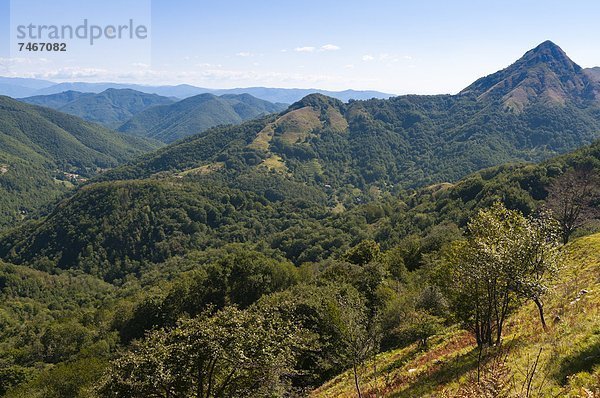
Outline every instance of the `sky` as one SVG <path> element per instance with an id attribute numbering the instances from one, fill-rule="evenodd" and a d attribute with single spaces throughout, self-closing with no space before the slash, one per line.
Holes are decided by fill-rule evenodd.
<path id="1" fill-rule="evenodd" d="M 31 77 L 60 81 L 109 81 L 159 85 L 184 83 L 211 88 L 265 86 L 269 87 L 376 90 L 393 94 L 429 94 L 456 93 L 476 79 L 506 67 L 542 41 L 551 40 L 563 48 L 572 59 L 583 67 L 600 65 L 600 1 L 543 1 L 531 0 L 481 1 L 323 0 L 279 1 L 203 0 L 0 0 L 0 76 Z M 103 38 L 90 46 L 88 39 L 52 40 L 68 44 L 65 52 L 36 52 L 18 51 L 17 25 L 80 25 L 84 19 L 101 27 L 133 21 L 148 28 L 147 38 L 111 40 Z"/>

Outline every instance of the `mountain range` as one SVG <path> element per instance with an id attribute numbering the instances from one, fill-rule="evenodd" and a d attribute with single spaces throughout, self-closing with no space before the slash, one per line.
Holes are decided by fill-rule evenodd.
<path id="1" fill-rule="evenodd" d="M 160 105 L 144 109 L 120 127 L 120 140 L 126 135 L 144 136 L 168 142 L 199 132 L 159 151 L 147 154 L 125 166 L 103 173 L 102 179 L 142 179 L 159 175 L 169 178 L 187 176 L 222 180 L 242 188 L 255 189 L 248 183 L 261 175 L 311 187 L 323 192 L 330 206 L 349 206 L 385 192 L 425 186 L 442 182 L 452 182 L 472 172 L 506 162 L 523 161 L 539 161 L 590 143 L 596 139 L 600 130 L 600 109 L 596 95 L 599 84 L 593 69 L 585 70 L 570 60 L 560 48 L 551 42 L 544 42 L 507 68 L 478 80 L 457 95 L 403 96 L 346 103 L 320 94 L 309 95 L 277 115 L 259 116 L 280 111 L 282 106 L 270 104 L 247 95 L 227 95 L 219 97 L 204 94 L 166 105 Z M 67 93 L 52 97 L 53 105 L 73 99 L 72 103 L 91 98 L 104 101 L 121 92 L 142 99 L 146 95 L 128 91 L 113 90 L 101 95 Z M 218 127 L 201 132 L 212 125 L 236 123 L 255 117 L 259 118 L 236 126 Z M 210 109 L 208 116 L 200 109 Z"/>
<path id="2" fill-rule="evenodd" d="M 27 97 L 19 100 L 27 103 L 48 107 L 95 122 L 128 134 L 153 138 L 168 143 L 183 137 L 199 133 L 217 125 L 236 124 L 266 114 L 280 112 L 288 107 L 284 104 L 274 104 L 254 97 L 248 94 L 226 94 L 219 96 L 211 94 L 200 94 L 181 100 L 159 96 L 155 94 L 148 94 L 129 89 L 108 89 L 98 94 L 73 91 L 66 91 L 62 93 Z"/>
<path id="3" fill-rule="evenodd" d="M 477 81 L 458 95 L 404 96 L 383 100 L 356 101 L 347 103 L 318 94 L 309 95 L 278 114 L 271 114 L 234 126 L 220 126 L 186 138 L 100 175 L 95 179 L 104 183 L 90 185 L 82 195 L 93 195 L 92 201 L 72 200 L 65 203 L 62 210 L 71 215 L 61 221 L 69 223 L 75 214 L 86 213 L 84 201 L 94 208 L 96 203 L 113 202 L 114 190 L 157 190 L 162 193 L 175 184 L 184 191 L 197 191 L 197 184 L 256 195 L 272 201 L 309 201 L 337 212 L 377 199 L 386 194 L 455 181 L 473 172 L 507 162 L 538 161 L 581 147 L 594 141 L 600 134 L 600 108 L 594 93 L 595 83 L 553 43 L 544 42 L 506 69 Z M 167 140 L 178 138 L 180 130 L 196 112 L 198 104 L 210 102 L 220 106 L 222 98 L 204 94 L 173 104 L 150 108 L 136 117 L 139 134 Z M 42 220 L 41 228 L 52 234 Z M 59 223 L 50 229 L 67 228 Z M 71 241 L 69 248 L 80 247 Z M 80 253 L 72 253 L 69 262 Z"/>
<path id="4" fill-rule="evenodd" d="M 176 100 L 154 94 L 149 94 L 129 89 L 114 89 L 110 88 L 100 93 L 86 93 L 75 91 L 67 91 L 55 94 L 34 96 L 20 99 L 22 101 L 30 104 L 49 107 L 63 112 L 77 116 L 89 121 L 98 123 L 110 128 L 117 128 L 135 115 L 152 106 L 173 104 Z"/>
<path id="5" fill-rule="evenodd" d="M 67 91 L 74 91 L 90 93 L 100 93 L 109 89 L 129 89 L 145 93 L 182 99 L 201 94 L 209 93 L 214 95 L 237 94 L 249 94 L 269 102 L 290 104 L 299 100 L 303 97 L 312 93 L 319 93 L 346 101 L 351 99 L 360 100 L 374 98 L 388 98 L 394 95 L 370 90 L 355 90 L 333 91 L 317 89 L 281 88 L 256 87 L 224 89 L 211 89 L 198 87 L 187 84 L 183 84 L 172 86 L 154 86 L 135 84 L 111 83 L 91 83 L 81 82 L 55 83 L 50 81 L 37 79 L 0 77 L 0 95 L 5 95 L 17 98 L 45 95 L 57 94 Z"/>
<path id="6" fill-rule="evenodd" d="M 380 190 L 417 187 L 447 181 L 454 181 L 469 173 L 502 163 L 516 161 L 539 161 L 590 143 L 597 138 L 600 131 L 599 103 L 595 93 L 598 85 L 555 44 L 546 41 L 506 69 L 477 81 L 457 95 L 401 96 L 385 100 L 376 99 L 346 103 L 318 94 L 309 95 L 275 117 L 269 116 L 238 127 L 211 130 L 149 155 L 137 163 L 127 166 L 126 174 L 142 178 L 167 170 L 181 172 L 199 167 L 212 169 L 221 164 L 237 164 L 236 168 L 219 168 L 219 173 L 261 170 L 277 173 L 304 183 L 331 186 L 347 198 L 354 188 L 366 192 L 375 187 Z M 122 173 L 120 168 L 106 174 Z M 209 146 L 216 150 L 206 151 Z"/>
<path id="7" fill-rule="evenodd" d="M 211 94 L 200 94 L 171 104 L 151 107 L 137 114 L 117 129 L 118 131 L 129 134 L 152 138 L 167 143 L 201 132 L 218 125 L 240 124 L 241 122 L 267 114 L 283 111 L 287 106 L 283 104 L 274 104 L 254 97 L 248 94 L 241 94 L 237 95 L 229 94 L 218 96 Z"/>
<path id="8" fill-rule="evenodd" d="M 284 110 L 282 105 L 268 103 L 246 94 L 218 96 L 203 94 L 180 101 L 125 89 L 110 89 L 99 94 L 69 92 L 27 100 L 76 113 L 83 117 L 104 114 L 104 122 L 110 124 L 137 111 L 132 118 L 119 127 L 119 134 L 56 111 L 20 103 L 5 97 L 2 110 L 2 178 L 5 189 L 24 203 L 31 192 L 15 187 L 40 184 L 56 193 L 56 176 L 66 172 L 90 178 L 97 169 L 111 168 L 159 145 L 136 137 L 147 137 L 165 142 L 171 142 L 196 132 L 200 133 L 103 174 L 102 179 L 142 179 L 158 175 L 169 178 L 187 176 L 217 179 L 242 187 L 256 176 L 276 176 L 291 183 L 311 186 L 324 193 L 330 206 L 348 206 L 383 192 L 454 181 L 472 172 L 506 162 L 521 161 L 539 161 L 590 143 L 597 138 L 600 127 L 597 74 L 595 69 L 581 69 L 554 43 L 544 42 L 507 68 L 476 81 L 457 95 L 405 96 L 345 103 L 320 94 L 311 94 Z M 19 211 L 17 199 L 4 199 L 9 209 L 4 220 L 13 220 Z M 236 127 L 221 127 L 205 130 L 211 126 L 237 123 L 259 117 Z M 24 80 L 22 84 L 37 85 L 36 81 Z M 27 184 L 29 178 L 46 181 Z M 27 214 L 34 206 L 21 206 Z M 260 116 L 281 111 L 277 115 Z"/>

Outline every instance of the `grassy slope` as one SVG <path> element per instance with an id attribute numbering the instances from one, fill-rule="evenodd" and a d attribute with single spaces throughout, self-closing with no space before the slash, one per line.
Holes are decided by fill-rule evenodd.
<path id="1" fill-rule="evenodd" d="M 507 357 L 506 363 L 511 372 L 517 392 L 521 389 L 528 367 L 532 367 L 541 348 L 538 367 L 532 384 L 536 393 L 530 396 L 597 397 L 592 393 L 600 394 L 600 233 L 577 240 L 567 246 L 565 265 L 545 299 L 546 317 L 549 324 L 549 332 L 543 333 L 533 304 L 528 303 L 516 312 L 509 320 L 504 342 Z M 414 345 L 405 348 L 383 353 L 365 366 L 362 372 L 363 397 L 406 397 L 441 396 L 442 390 L 451 393 L 472 377 L 477 365 L 477 353 L 473 339 L 465 332 L 455 328 L 431 340 L 429 351 L 421 351 Z M 312 397 L 356 397 L 356 393 L 351 372 L 347 372 L 328 382 L 313 393 Z"/>

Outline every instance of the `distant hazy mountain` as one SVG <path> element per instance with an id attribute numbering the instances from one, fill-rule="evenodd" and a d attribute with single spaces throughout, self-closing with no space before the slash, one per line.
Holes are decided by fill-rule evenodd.
<path id="1" fill-rule="evenodd" d="M 6 95 L 14 98 L 34 95 L 39 90 L 56 84 L 52 82 L 43 80 L 26 78 L 20 78 L 0 77 L 0 95 Z"/>
<path id="2" fill-rule="evenodd" d="M 357 100 L 365 100 L 375 98 L 381 99 L 393 96 L 392 94 L 388 94 L 375 91 L 359 91 L 355 90 L 335 91 L 331 91 L 315 89 L 283 89 L 260 87 L 252 87 L 250 88 L 240 88 L 220 90 L 214 90 L 213 93 L 218 95 L 225 94 L 238 94 L 247 93 L 255 97 L 263 99 L 272 102 L 286 103 L 290 104 L 298 101 L 305 96 L 316 93 L 322 94 L 346 102 L 352 99 Z"/>
<path id="3" fill-rule="evenodd" d="M 157 144 L 141 138 L 123 135 L 75 117 L 51 109 L 26 104 L 0 95 L 0 225 L 12 222 L 65 192 L 70 185 L 69 181 L 92 176 L 100 169 L 110 168 L 148 151 L 157 148 Z"/>
<path id="4" fill-rule="evenodd" d="M 118 130 L 124 133 L 152 138 L 168 143 L 184 137 L 202 132 L 214 126 L 228 124 L 238 124 L 265 114 L 280 112 L 287 107 L 283 104 L 275 104 L 259 99 L 247 94 L 216 96 L 212 94 L 200 94 L 169 105 L 156 106 L 139 113 L 130 120 L 121 126 Z"/>
<path id="5" fill-rule="evenodd" d="M 232 94 L 241 94 L 246 93 L 267 101 L 291 104 L 312 93 L 319 93 L 345 101 L 352 99 L 361 100 L 376 98 L 388 98 L 394 95 L 375 91 L 359 91 L 355 90 L 331 91 L 316 89 L 297 89 L 257 87 L 225 89 L 210 89 L 184 84 L 173 86 L 151 86 L 135 84 L 109 83 L 89 83 L 79 82 L 57 83 L 42 80 L 5 78 L 0 77 L 0 95 L 7 95 L 15 98 L 42 95 L 58 94 L 67 91 L 75 91 L 87 93 L 100 93 L 108 89 L 131 89 L 141 92 L 169 97 L 174 97 L 182 99 L 201 94 L 210 93 L 215 95 Z"/>
<path id="6" fill-rule="evenodd" d="M 21 99 L 22 102 L 48 107 L 80 117 L 86 120 L 102 124 L 108 127 L 116 128 L 140 112 L 150 107 L 158 105 L 165 105 L 176 102 L 172 99 L 158 95 L 144 93 L 130 89 L 114 89 L 110 88 L 98 94 L 92 93 L 83 93 L 76 91 L 67 91 L 56 94 L 34 96 Z"/>
<path id="7" fill-rule="evenodd" d="M 589 68 L 583 69 L 583 71 L 589 78 L 595 82 L 600 82 L 600 67 L 591 67 L 593 68 Z"/>
<path id="8" fill-rule="evenodd" d="M 84 93 L 82 92 L 69 90 L 60 93 L 47 95 L 39 95 L 28 97 L 21 98 L 17 98 L 19 101 L 35 105 L 47 107 L 58 110 L 62 107 L 69 103 L 77 100 L 83 96 L 95 95 L 91 93 Z"/>

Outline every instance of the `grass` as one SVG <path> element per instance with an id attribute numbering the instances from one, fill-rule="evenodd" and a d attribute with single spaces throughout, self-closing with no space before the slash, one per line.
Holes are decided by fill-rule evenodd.
<path id="1" fill-rule="evenodd" d="M 264 160 L 261 164 L 261 165 L 266 167 L 267 169 L 272 170 L 283 173 L 286 173 L 288 170 L 286 165 L 282 158 L 278 155 L 272 154 L 271 156 Z"/>
<path id="2" fill-rule="evenodd" d="M 575 240 L 565 247 L 565 262 L 552 287 L 544 299 L 546 316 L 549 327 L 548 332 L 543 332 L 534 304 L 526 303 L 508 319 L 502 350 L 506 352 L 506 365 L 510 372 L 510 384 L 513 396 L 517 396 L 527 379 L 527 374 L 540 355 L 532 385 L 533 397 L 600 397 L 600 233 Z M 428 350 L 421 351 L 414 345 L 380 354 L 360 370 L 364 397 L 435 397 L 446 391 L 451 395 L 463 384 L 470 380 L 477 366 L 477 351 L 475 343 L 469 333 L 456 329 L 451 329 L 433 339 Z M 351 372 L 347 372 L 331 380 L 313 392 L 311 397 L 357 397 Z"/>
<path id="3" fill-rule="evenodd" d="M 282 173 L 287 173 L 288 169 L 282 158 L 270 151 L 270 144 L 275 134 L 276 129 L 281 128 L 284 132 L 280 139 L 289 144 L 294 144 L 305 140 L 314 129 L 322 127 L 322 123 L 319 119 L 318 115 L 311 107 L 305 107 L 287 113 L 274 122 L 267 125 L 259 132 L 254 140 L 248 146 L 249 148 L 259 150 L 266 152 L 268 156 L 260 165 L 270 170 Z M 316 162 L 316 164 L 311 163 L 306 166 L 318 173 L 322 173 L 321 165 Z"/>
<path id="4" fill-rule="evenodd" d="M 290 112 L 281 117 L 275 122 L 280 129 L 284 132 L 280 139 L 288 144 L 294 144 L 305 140 L 313 130 L 322 128 L 322 123 L 319 118 L 319 113 L 310 107 L 305 107 Z"/>
<path id="5" fill-rule="evenodd" d="M 314 130 L 324 128 L 319 113 L 311 107 L 307 106 L 287 113 L 279 118 L 274 122 L 267 125 L 262 129 L 248 146 L 248 148 L 259 150 L 266 152 L 268 156 L 260 165 L 270 170 L 282 173 L 287 173 L 288 169 L 285 163 L 281 157 L 271 152 L 270 147 L 271 142 L 278 130 L 284 131 L 279 138 L 284 142 L 291 145 L 303 142 L 307 139 Z M 348 129 L 348 123 L 341 113 L 337 109 L 328 108 L 328 118 L 330 126 L 334 131 L 343 132 Z M 322 175 L 323 173 L 322 165 L 315 159 L 302 165 L 306 173 Z"/>
<path id="6" fill-rule="evenodd" d="M 302 163 L 298 165 L 298 169 L 302 170 L 302 173 L 308 175 L 315 175 L 323 176 L 324 172 L 323 173 L 323 168 L 320 162 L 316 159 L 310 159 L 310 160 L 302 162 Z"/>
<path id="7" fill-rule="evenodd" d="M 327 111 L 327 115 L 331 129 L 337 132 L 346 132 L 349 126 L 347 121 L 341 113 L 337 109 L 330 107 Z"/>
<path id="8" fill-rule="evenodd" d="M 274 122 L 267 125 L 259 132 L 253 142 L 248 145 L 249 148 L 261 150 L 269 152 L 270 143 L 274 136 L 276 130 L 281 130 L 283 133 L 280 138 L 288 144 L 293 144 L 304 141 L 313 130 L 323 127 L 318 114 L 315 110 L 310 107 L 305 107 L 287 113 L 279 118 Z M 337 125 L 343 125 L 338 120 Z"/>
<path id="9" fill-rule="evenodd" d="M 204 175 L 209 174 L 220 169 L 224 167 L 225 164 L 222 162 L 216 162 L 185 170 L 177 174 L 180 176 L 193 175 Z"/>
<path id="10" fill-rule="evenodd" d="M 257 135 L 251 144 L 248 145 L 249 148 L 254 149 L 261 150 L 267 152 L 269 151 L 270 142 L 274 135 L 274 124 L 270 123 L 263 128 Z"/>

